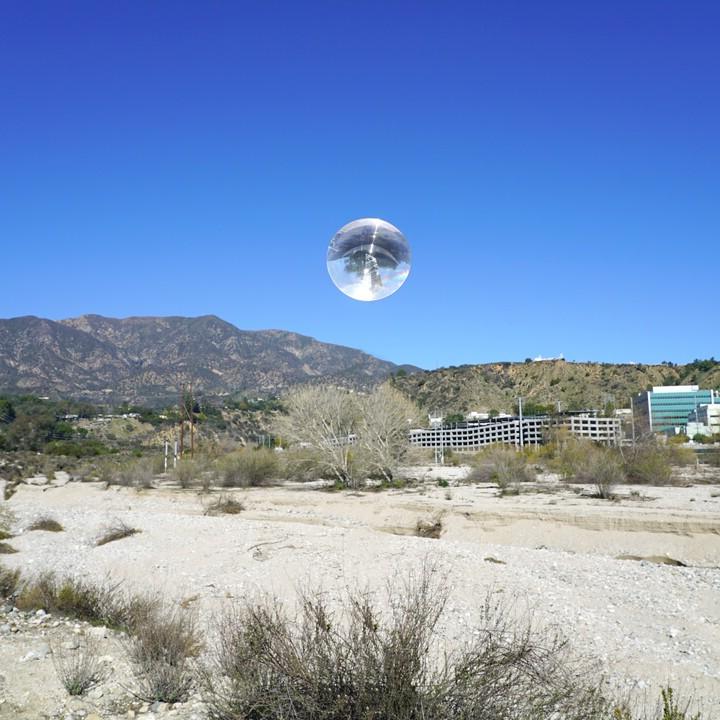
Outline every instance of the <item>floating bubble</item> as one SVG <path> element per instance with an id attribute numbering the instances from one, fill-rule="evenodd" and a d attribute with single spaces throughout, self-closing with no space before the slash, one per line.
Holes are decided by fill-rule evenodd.
<path id="1" fill-rule="evenodd" d="M 338 289 L 351 298 L 362 301 L 374 301 L 387 297 L 397 291 L 408 277 L 411 265 L 411 256 L 408 242 L 400 231 L 390 223 L 378 218 L 363 218 L 351 222 L 342 227 L 331 240 L 327 254 L 327 267 L 331 278 Z"/>

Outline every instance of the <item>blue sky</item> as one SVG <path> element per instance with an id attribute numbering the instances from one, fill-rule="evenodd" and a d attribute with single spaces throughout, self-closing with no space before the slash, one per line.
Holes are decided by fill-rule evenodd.
<path id="1" fill-rule="evenodd" d="M 57 319 L 88 313 L 116 316 L 216 314 L 244 329 L 282 328 L 365 350 L 383 358 L 428 367 L 563 354 L 569 359 L 650 362 L 720 355 L 717 318 L 720 232 L 720 2 L 418 2 L 273 2 L 38 2 L 5 0 L 0 7 L 0 318 L 30 314 Z M 407 282 L 393 297 L 374 303 L 354 302 L 336 290 L 325 269 L 325 253 L 333 233 L 352 218 L 383 217 L 404 231 L 413 249 L 413 269 Z"/>

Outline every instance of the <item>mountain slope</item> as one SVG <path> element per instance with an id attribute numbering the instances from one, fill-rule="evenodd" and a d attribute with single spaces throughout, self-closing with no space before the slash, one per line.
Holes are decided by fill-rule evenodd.
<path id="1" fill-rule="evenodd" d="M 159 405 L 175 399 L 181 383 L 192 382 L 197 394 L 218 395 L 240 392 L 275 393 L 291 385 L 321 378 L 353 387 L 366 387 L 385 378 L 399 366 L 354 349 L 320 342 L 310 337 L 279 330 L 243 331 L 215 316 L 189 317 L 136 317 L 120 319 L 86 315 L 58 322 L 32 317 L 0 320 L 0 392 L 26 393 L 112 402 L 123 401 Z"/>
<path id="2" fill-rule="evenodd" d="M 428 372 L 422 372 L 395 379 L 396 386 L 425 408 L 447 414 L 494 410 L 512 412 L 519 395 L 526 402 L 557 406 L 559 401 L 562 409 L 601 408 L 610 403 L 618 407 L 629 407 L 630 397 L 654 385 L 673 384 L 696 384 L 708 388 L 720 388 L 720 363 L 715 364 L 707 361 L 685 365 L 649 365 L 635 364 L 577 363 L 562 361 L 544 361 L 525 363 L 501 363 L 445 368 Z"/>

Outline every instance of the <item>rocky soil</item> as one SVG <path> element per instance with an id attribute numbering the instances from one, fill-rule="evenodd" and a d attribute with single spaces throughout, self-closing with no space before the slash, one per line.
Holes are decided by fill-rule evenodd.
<path id="1" fill-rule="evenodd" d="M 121 581 L 130 589 L 157 591 L 196 612 L 210 639 L 213 615 L 231 602 L 269 593 L 292 603 L 297 587 L 322 588 L 335 598 L 356 587 L 397 590 L 404 576 L 429 558 L 442 568 L 452 593 L 439 629 L 448 648 L 471 637 L 486 594 L 509 599 L 516 613 L 531 613 L 538 625 L 560 628 L 576 650 L 599 659 L 608 688 L 654 699 L 660 686 L 667 683 L 697 700 L 708 719 L 720 714 L 720 487 L 708 484 L 685 487 L 622 487 L 616 502 L 593 499 L 550 478 L 530 492 L 501 499 L 495 487 L 458 485 L 450 472 L 450 488 L 439 487 L 437 469 L 417 473 L 426 478 L 417 487 L 383 492 L 333 493 L 312 486 L 284 486 L 233 491 L 246 510 L 233 516 L 204 516 L 210 497 L 168 487 L 141 492 L 94 483 L 54 485 L 22 485 L 6 504 L 16 516 L 12 546 L 19 552 L 0 558 L 6 566 L 20 568 L 25 575 L 48 569 L 98 581 Z M 133 683 L 119 634 L 43 613 L 21 613 L 9 605 L 0 610 L 0 718 L 83 718 L 176 717 L 182 720 L 203 717 L 201 697 L 175 707 L 145 704 L 132 696 Z M 83 700 L 70 699 L 56 677 L 50 649 L 73 641 L 83 633 L 97 634 L 107 672 L 104 681 Z M 96 548 L 99 532 L 115 518 L 142 532 Z M 64 532 L 29 531 L 28 526 L 38 515 L 50 515 L 63 524 Z M 440 539 L 416 537 L 417 521 L 441 522 Z"/>

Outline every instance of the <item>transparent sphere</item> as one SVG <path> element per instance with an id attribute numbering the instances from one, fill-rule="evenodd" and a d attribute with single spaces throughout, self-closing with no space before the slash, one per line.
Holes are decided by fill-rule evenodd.
<path id="1" fill-rule="evenodd" d="M 327 254 L 327 267 L 331 278 L 338 289 L 351 298 L 362 301 L 374 301 L 390 296 L 400 288 L 409 275 L 411 264 L 410 248 L 403 234 L 392 224 L 378 218 L 363 218 L 351 222 L 342 227 L 331 240 Z"/>

